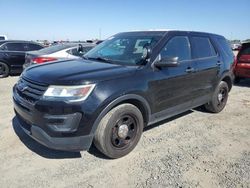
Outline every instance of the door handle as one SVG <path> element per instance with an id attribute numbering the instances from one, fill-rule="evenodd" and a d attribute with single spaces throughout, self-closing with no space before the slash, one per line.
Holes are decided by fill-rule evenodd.
<path id="1" fill-rule="evenodd" d="M 190 67 L 189 66 L 186 70 L 187 73 L 191 73 L 195 72 L 195 69 Z"/>
<path id="2" fill-rule="evenodd" d="M 221 61 L 217 61 L 216 65 L 219 66 L 222 64 Z"/>

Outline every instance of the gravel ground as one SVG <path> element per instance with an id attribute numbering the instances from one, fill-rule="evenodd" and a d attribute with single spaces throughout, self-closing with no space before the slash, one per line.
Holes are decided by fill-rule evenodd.
<path id="1" fill-rule="evenodd" d="M 250 80 L 246 80 L 233 88 L 230 94 L 227 106 L 221 113 L 217 114 L 206 113 L 198 109 L 189 111 L 180 115 L 149 127 L 145 130 L 141 139 L 135 150 L 128 155 L 120 159 L 114 160 L 107 159 L 93 147 L 87 152 L 71 153 L 51 150 L 39 144 L 28 137 L 20 128 L 15 119 L 12 104 L 11 93 L 12 87 L 18 78 L 16 77 L 11 77 L 0 80 L 0 175 L 0 187 L 103 187 L 180 187 L 250 187 Z"/>

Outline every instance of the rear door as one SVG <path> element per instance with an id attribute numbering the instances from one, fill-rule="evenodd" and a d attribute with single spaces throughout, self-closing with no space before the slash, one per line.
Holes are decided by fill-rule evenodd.
<path id="1" fill-rule="evenodd" d="M 195 100 L 193 101 L 193 105 L 200 105 L 200 104 L 208 102 L 208 100 L 210 100 L 212 94 L 216 86 L 220 69 L 220 67 L 222 63 L 215 48 L 213 43 L 209 36 L 194 35 L 190 35 L 191 47 L 192 53 L 192 57 L 193 61 L 191 66 L 194 67 L 195 71 L 193 73 L 194 79 L 193 87 L 194 85 L 193 95 Z"/>
<path id="2" fill-rule="evenodd" d="M 5 60 L 8 62 L 11 68 L 11 71 L 14 73 L 18 73 L 22 72 L 22 65 L 24 64 L 25 58 L 25 47 L 24 43 L 20 42 L 7 42 L 9 43 L 4 44 L 2 48 L 4 49 Z"/>

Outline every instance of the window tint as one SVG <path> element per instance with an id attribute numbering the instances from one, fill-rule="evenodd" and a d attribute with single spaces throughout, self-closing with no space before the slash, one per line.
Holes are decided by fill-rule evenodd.
<path id="1" fill-rule="evenodd" d="M 191 59 L 191 55 L 190 51 L 189 42 L 188 38 L 184 36 L 177 36 L 170 39 L 170 40 L 163 49 L 160 54 L 161 56 L 161 58 L 176 57 L 178 57 L 178 61 L 189 60 Z"/>
<path id="2" fill-rule="evenodd" d="M 28 43 L 28 48 L 30 51 L 39 50 L 43 48 L 39 45 L 31 43 Z"/>
<path id="3" fill-rule="evenodd" d="M 192 44 L 193 54 L 193 58 L 204 58 L 209 57 L 216 56 L 216 54 L 215 50 L 210 41 L 209 38 L 205 37 L 192 37 Z"/>
<path id="4" fill-rule="evenodd" d="M 5 49 L 11 51 L 25 51 L 24 44 L 22 43 L 8 43 L 5 45 Z"/>

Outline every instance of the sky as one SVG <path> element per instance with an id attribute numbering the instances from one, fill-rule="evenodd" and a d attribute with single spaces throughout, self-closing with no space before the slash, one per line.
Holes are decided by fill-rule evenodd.
<path id="1" fill-rule="evenodd" d="M 1 21 L 0 24 L 0 35 L 5 34 L 11 39 L 34 40 L 68 40 L 82 40 L 99 38 L 104 39 L 119 32 L 135 30 L 164 29 L 190 30 L 195 31 L 204 31 L 224 35 L 228 40 L 237 39 L 243 40 L 250 38 L 250 0 L 0 0 Z"/>

